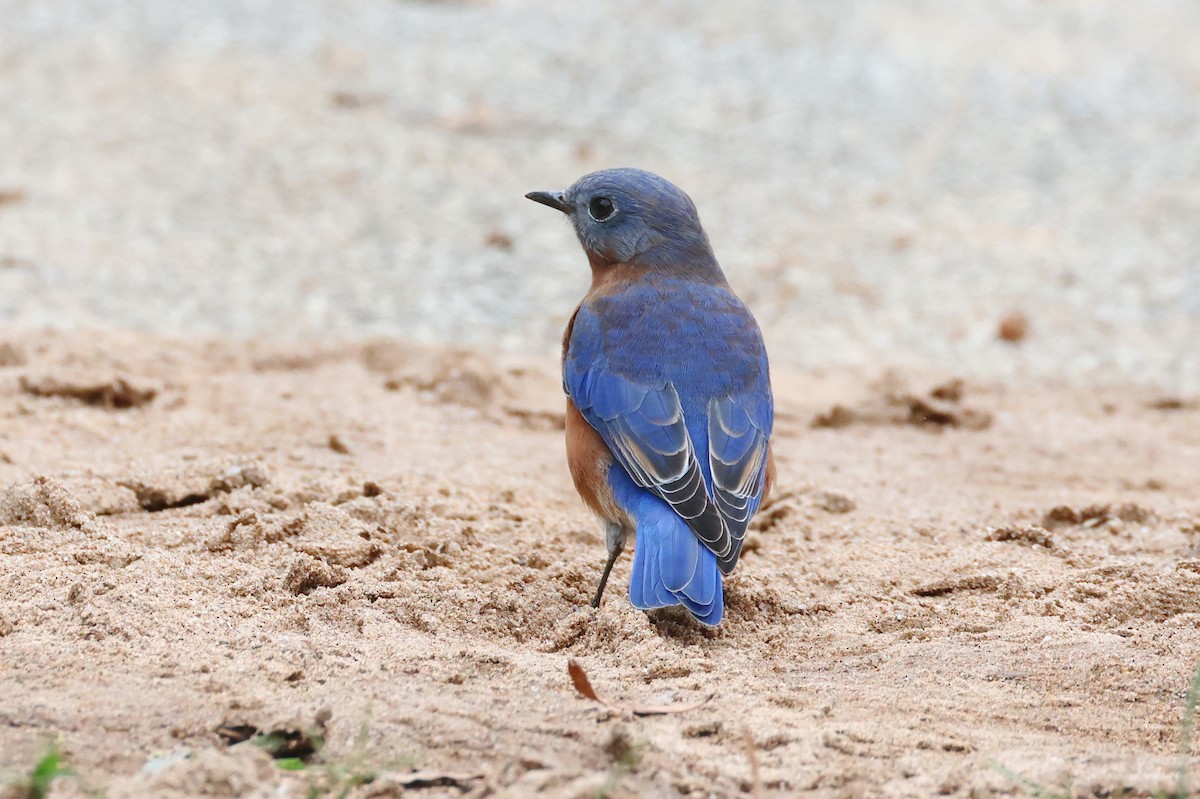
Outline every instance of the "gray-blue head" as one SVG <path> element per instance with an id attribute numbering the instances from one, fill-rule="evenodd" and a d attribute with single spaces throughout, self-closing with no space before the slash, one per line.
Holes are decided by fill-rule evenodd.
<path id="1" fill-rule="evenodd" d="M 720 273 L 694 204 L 682 190 L 663 178 L 640 169 L 618 168 L 589 173 L 563 191 L 529 192 L 527 198 L 564 212 L 571 219 L 580 242 L 594 268 L 615 264 L 665 268 L 698 275 Z"/>

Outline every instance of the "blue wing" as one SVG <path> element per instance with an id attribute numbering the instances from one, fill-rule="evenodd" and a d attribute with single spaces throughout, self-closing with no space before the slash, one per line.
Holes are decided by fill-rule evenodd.
<path id="1" fill-rule="evenodd" d="M 670 505 L 718 560 L 721 571 L 730 572 L 737 563 L 748 523 L 760 504 L 769 454 L 768 442 L 774 416 L 766 353 L 753 316 L 726 287 L 702 286 L 683 281 L 660 281 L 659 287 L 633 287 L 620 294 L 585 302 L 578 309 L 564 340 L 563 388 L 632 480 Z"/>
<path id="2" fill-rule="evenodd" d="M 761 502 L 769 455 L 769 441 L 773 412 L 770 402 L 763 402 L 761 394 L 747 393 L 736 397 L 730 396 L 715 398 L 710 401 L 708 419 L 710 471 L 715 505 L 725 521 L 732 540 L 735 561 L 744 539 L 746 528 Z"/>
<path id="3" fill-rule="evenodd" d="M 670 383 L 647 385 L 636 383 L 612 372 L 602 362 L 594 363 L 585 372 L 572 369 L 576 362 L 569 360 L 565 373 L 565 383 L 572 400 L 585 418 L 600 434 L 618 462 L 638 485 L 649 490 L 667 502 L 719 559 L 734 556 L 732 539 L 722 516 L 708 494 L 699 460 L 687 429 L 678 393 Z"/>
<path id="4" fill-rule="evenodd" d="M 587 421 L 598 431 L 620 465 L 635 482 L 667 502 L 717 558 L 721 572 L 730 573 L 738 560 L 747 526 L 760 501 L 765 475 L 772 410 L 765 372 L 749 391 L 715 397 L 700 412 L 707 411 L 708 451 L 698 454 L 684 417 L 683 405 L 675 385 L 667 380 L 636 380 L 615 372 L 601 345 L 595 316 L 581 308 L 564 362 L 564 388 Z M 705 482 L 711 474 L 711 489 Z"/>

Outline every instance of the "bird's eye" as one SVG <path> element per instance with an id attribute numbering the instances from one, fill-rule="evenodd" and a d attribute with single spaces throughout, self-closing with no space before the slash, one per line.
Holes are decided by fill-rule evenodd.
<path id="1" fill-rule="evenodd" d="M 616 207 L 610 198 L 606 197 L 596 197 L 589 202 L 588 209 L 590 216 L 595 220 L 601 222 L 605 221 L 612 217 L 616 211 Z"/>

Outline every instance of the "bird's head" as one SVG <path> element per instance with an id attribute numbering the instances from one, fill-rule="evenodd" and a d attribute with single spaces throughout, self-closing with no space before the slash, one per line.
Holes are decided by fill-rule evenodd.
<path id="1" fill-rule="evenodd" d="M 692 201 L 682 190 L 663 178 L 639 169 L 619 168 L 595 172 L 582 177 L 566 190 L 529 192 L 525 197 L 563 212 L 571 219 L 579 240 L 594 267 L 615 264 L 663 268 L 697 273 L 720 272 Z"/>

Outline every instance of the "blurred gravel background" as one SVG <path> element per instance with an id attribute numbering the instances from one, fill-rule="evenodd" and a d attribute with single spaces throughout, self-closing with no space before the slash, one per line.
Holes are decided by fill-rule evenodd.
<path id="1" fill-rule="evenodd" d="M 662 173 L 692 193 L 730 280 L 760 315 L 776 362 L 806 369 L 841 366 L 935 367 L 994 378 L 1059 376 L 1093 382 L 1150 381 L 1187 391 L 1200 389 L 1200 10 L 1195 0 L 957 2 L 953 0 L 699 3 L 631 0 L 589 4 L 503 0 L 488 3 L 286 0 L 0 1 L 0 324 L 123 327 L 176 333 L 353 336 L 381 333 L 550 352 L 589 278 L 567 223 L 521 197 L 529 189 L 562 187 L 593 168 L 631 164 Z M 1012 313 L 1028 319 L 1027 336 L 1015 345 L 998 339 L 998 325 Z"/>

